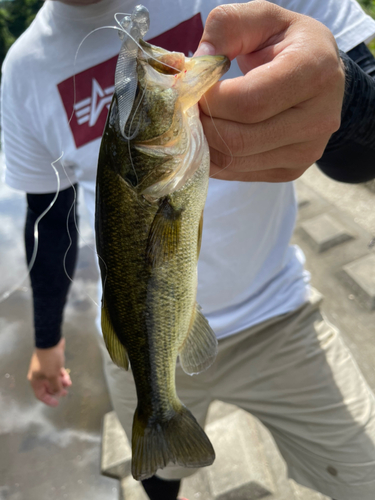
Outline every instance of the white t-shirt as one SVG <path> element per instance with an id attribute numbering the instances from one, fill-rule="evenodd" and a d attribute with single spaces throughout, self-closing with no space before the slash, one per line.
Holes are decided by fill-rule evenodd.
<path id="1" fill-rule="evenodd" d="M 79 182 L 84 191 L 86 203 L 93 222 L 96 168 L 101 135 L 113 90 L 115 65 L 121 42 L 115 30 L 98 30 L 83 43 L 74 66 L 75 53 L 82 39 L 93 29 L 114 24 L 114 12 L 130 12 L 137 3 L 119 0 L 104 0 L 90 6 L 74 7 L 55 1 L 46 2 L 29 28 L 12 47 L 3 66 L 2 95 L 2 124 L 6 169 L 6 182 L 12 187 L 31 193 L 52 192 L 56 190 L 56 177 L 51 165 L 64 152 L 63 159 L 55 165 L 59 172 L 62 189 L 70 186 L 70 182 Z M 298 248 L 289 245 L 296 217 L 296 201 L 292 183 L 251 183 L 229 182 L 211 179 L 205 208 L 203 239 L 198 268 L 198 301 L 218 337 L 227 336 L 276 315 L 292 311 L 305 302 L 309 294 L 308 275 L 303 268 L 304 256 Z M 203 25 L 210 11 L 222 2 L 214 0 L 143 0 L 150 12 L 151 26 L 145 39 L 170 50 L 183 51 L 190 55 L 195 51 L 203 31 Z M 325 23 L 333 32 L 341 49 L 348 50 L 375 34 L 375 22 L 365 15 L 354 0 L 296 1 L 280 0 L 279 5 L 313 16 Z M 226 77 L 240 76 L 240 70 L 233 64 Z"/>
<path id="2" fill-rule="evenodd" d="M 312 17 L 327 26 L 334 35 L 337 43 L 340 49 L 347 52 L 362 42 L 368 43 L 374 36 L 374 20 L 369 16 L 365 15 L 360 5 L 354 0 L 280 0 L 276 1 L 270 0 L 272 2 L 284 8 Z"/>

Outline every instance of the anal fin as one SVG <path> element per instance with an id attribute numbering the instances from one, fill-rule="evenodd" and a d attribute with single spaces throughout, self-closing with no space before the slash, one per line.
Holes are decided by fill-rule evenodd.
<path id="1" fill-rule="evenodd" d="M 193 313 L 192 326 L 186 338 L 179 351 L 180 362 L 183 369 L 189 375 L 197 374 L 205 370 L 211 366 L 216 356 L 218 348 L 218 344 L 217 339 L 207 320 L 202 313 L 200 307 L 197 303 Z"/>
<path id="2" fill-rule="evenodd" d="M 128 370 L 129 366 L 129 361 L 126 349 L 120 341 L 114 330 L 112 323 L 110 319 L 104 298 L 103 299 L 103 306 L 101 312 L 101 324 L 104 340 L 108 351 L 113 362 L 118 366 Z"/>

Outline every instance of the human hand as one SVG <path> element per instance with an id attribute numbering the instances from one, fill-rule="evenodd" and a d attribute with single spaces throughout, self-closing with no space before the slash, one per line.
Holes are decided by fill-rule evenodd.
<path id="1" fill-rule="evenodd" d="M 59 398 L 67 394 L 67 388 L 73 384 L 67 371 L 64 367 L 65 359 L 65 339 L 61 339 L 57 345 L 51 348 L 45 349 L 40 349 L 36 348 L 32 356 L 27 377 L 33 389 L 36 398 L 50 406 L 56 407 L 59 403 Z"/>
<path id="2" fill-rule="evenodd" d="M 202 123 L 210 147 L 211 159 L 211 177 L 226 180 L 271 182 L 284 182 L 296 179 L 313 163 L 321 157 L 332 133 L 339 129 L 345 84 L 345 73 L 333 35 L 324 25 L 313 19 L 281 8 L 264 0 L 258 1 L 254 0 L 246 4 L 223 5 L 214 9 L 208 17 L 200 45 L 195 55 L 214 54 L 225 54 L 232 60 L 236 58 L 244 76 L 219 82 L 208 91 L 200 102 Z M 213 115 L 215 126 L 209 117 Z"/>

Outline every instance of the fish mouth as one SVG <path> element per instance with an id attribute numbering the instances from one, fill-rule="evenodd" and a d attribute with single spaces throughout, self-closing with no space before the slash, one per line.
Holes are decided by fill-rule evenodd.
<path id="1" fill-rule="evenodd" d="M 210 86 L 217 81 L 227 72 L 230 67 L 230 60 L 225 55 L 204 55 L 185 59 L 185 69 L 187 70 L 186 81 L 193 85 L 197 84 L 198 77 L 201 83 L 196 86 Z"/>
<path id="2" fill-rule="evenodd" d="M 206 91 L 220 79 L 230 67 L 230 61 L 225 55 L 218 55 L 214 56 L 210 55 L 205 55 L 186 59 L 185 60 L 185 69 L 181 84 L 181 100 L 183 108 L 187 109 L 197 103 Z"/>
<path id="3" fill-rule="evenodd" d="M 183 53 L 177 52 L 171 52 L 161 48 L 152 45 L 142 40 L 139 41 L 144 53 L 140 55 L 140 59 L 147 63 L 160 73 L 168 75 L 173 75 L 184 72 L 187 73 L 185 80 L 192 80 L 196 77 L 205 80 L 217 79 L 227 72 L 230 66 L 230 61 L 225 55 L 207 55 L 195 57 L 186 57 Z"/>
<path id="4" fill-rule="evenodd" d="M 186 57 L 183 53 L 175 52 L 170 52 L 164 49 L 154 46 L 143 41 L 139 41 L 143 50 L 139 50 L 138 59 L 145 69 L 149 83 L 156 82 L 160 86 L 173 88 L 179 93 L 179 97 L 183 111 L 197 103 L 205 92 L 221 78 L 230 67 L 230 59 L 224 55 L 206 55 L 195 57 Z M 150 68 L 151 72 L 146 69 Z"/>
<path id="5" fill-rule="evenodd" d="M 150 44 L 141 39 L 140 40 L 140 45 L 143 52 L 139 52 L 138 58 L 152 67 L 161 74 L 170 75 L 174 75 L 179 73 L 185 69 L 185 54 L 178 52 L 171 52 L 159 47 Z"/>

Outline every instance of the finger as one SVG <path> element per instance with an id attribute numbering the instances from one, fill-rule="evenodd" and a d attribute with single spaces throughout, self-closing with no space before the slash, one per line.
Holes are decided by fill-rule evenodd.
<path id="1" fill-rule="evenodd" d="M 210 117 L 201 112 L 200 116 L 204 131 L 210 147 L 222 153 L 240 157 L 258 154 L 270 150 L 293 144 L 307 142 L 326 134 L 328 138 L 340 127 L 340 120 L 336 113 L 329 113 L 329 118 L 325 116 L 331 104 L 327 104 L 323 110 L 313 105 L 312 113 L 307 114 L 302 107 L 293 108 L 263 122 L 255 124 L 244 124 Z"/>
<path id="2" fill-rule="evenodd" d="M 215 179 L 229 181 L 252 182 L 267 182 L 272 183 L 289 182 L 294 180 L 301 176 L 306 171 L 308 167 L 304 167 L 299 169 L 292 169 L 294 170 L 278 168 L 261 171 L 239 172 L 241 173 L 221 169 L 213 164 L 211 164 L 210 177 Z"/>
<path id="3" fill-rule="evenodd" d="M 60 394 L 63 388 L 63 386 L 62 381 L 60 376 L 52 376 L 54 377 L 50 377 L 46 380 L 47 388 L 48 392 L 51 394 L 56 394 L 56 395 Z"/>
<path id="4" fill-rule="evenodd" d="M 61 379 L 63 387 L 70 387 L 72 384 L 72 382 L 69 374 L 65 368 L 62 368 L 61 371 Z"/>
<path id="5" fill-rule="evenodd" d="M 208 52 L 204 44 L 208 44 L 215 49 L 215 54 L 223 54 L 228 56 L 232 60 L 240 54 L 246 54 L 252 52 L 261 47 L 269 40 L 283 32 L 289 27 L 290 19 L 295 17 L 291 12 L 269 3 L 254 2 L 250 2 L 246 4 L 237 4 L 223 5 L 216 8 L 211 11 L 206 21 L 204 32 L 198 49 L 195 55 L 202 55 Z"/>
<path id="6" fill-rule="evenodd" d="M 329 58 L 329 67 L 321 65 L 301 50 L 298 54 L 284 54 L 283 59 L 277 59 L 268 65 L 257 68 L 242 77 L 220 81 L 209 90 L 200 101 L 200 105 L 205 114 L 242 123 L 259 123 L 318 96 L 335 98 L 337 105 L 341 106 L 344 81 L 344 74 L 340 63 Z M 307 66 L 306 62 L 308 56 L 310 61 Z"/>
<path id="7" fill-rule="evenodd" d="M 53 407 L 57 407 L 59 404 L 59 400 L 55 397 L 47 393 L 41 398 L 39 398 L 43 403 L 49 406 Z"/>
<path id="8" fill-rule="evenodd" d="M 270 170 L 276 168 L 291 170 L 289 181 L 293 179 L 293 169 L 307 168 L 322 156 L 328 139 L 324 138 L 308 142 L 286 146 L 262 153 L 243 157 L 232 157 L 222 153 L 210 147 L 210 155 L 211 161 L 217 168 L 211 172 L 211 177 L 214 173 L 216 177 L 227 176 L 228 172 L 221 176 L 219 171 L 224 169 L 233 173 L 241 173 Z"/>
<path id="9" fill-rule="evenodd" d="M 42 384 L 38 384 L 38 386 L 37 387 L 33 387 L 36 398 L 41 401 L 45 404 L 49 406 L 55 407 L 58 406 L 59 402 L 57 398 L 49 393 L 47 389 L 47 387 L 43 382 Z"/>
<path id="10" fill-rule="evenodd" d="M 339 82 L 343 85 L 344 73 L 334 38 L 328 29 L 320 23 L 305 16 L 298 15 L 267 2 L 250 2 L 249 4 L 231 5 L 224 5 L 213 10 L 208 18 L 202 40 L 203 44 L 207 42 L 215 48 L 214 52 L 223 53 L 232 58 L 236 56 L 245 77 L 223 81 L 213 87 L 206 95 L 209 104 L 212 110 L 221 110 L 219 115 L 216 111 L 213 116 L 249 123 L 254 123 L 264 120 L 314 96 L 327 86 Z M 205 101 L 201 99 L 201 104 L 206 114 Z"/>

